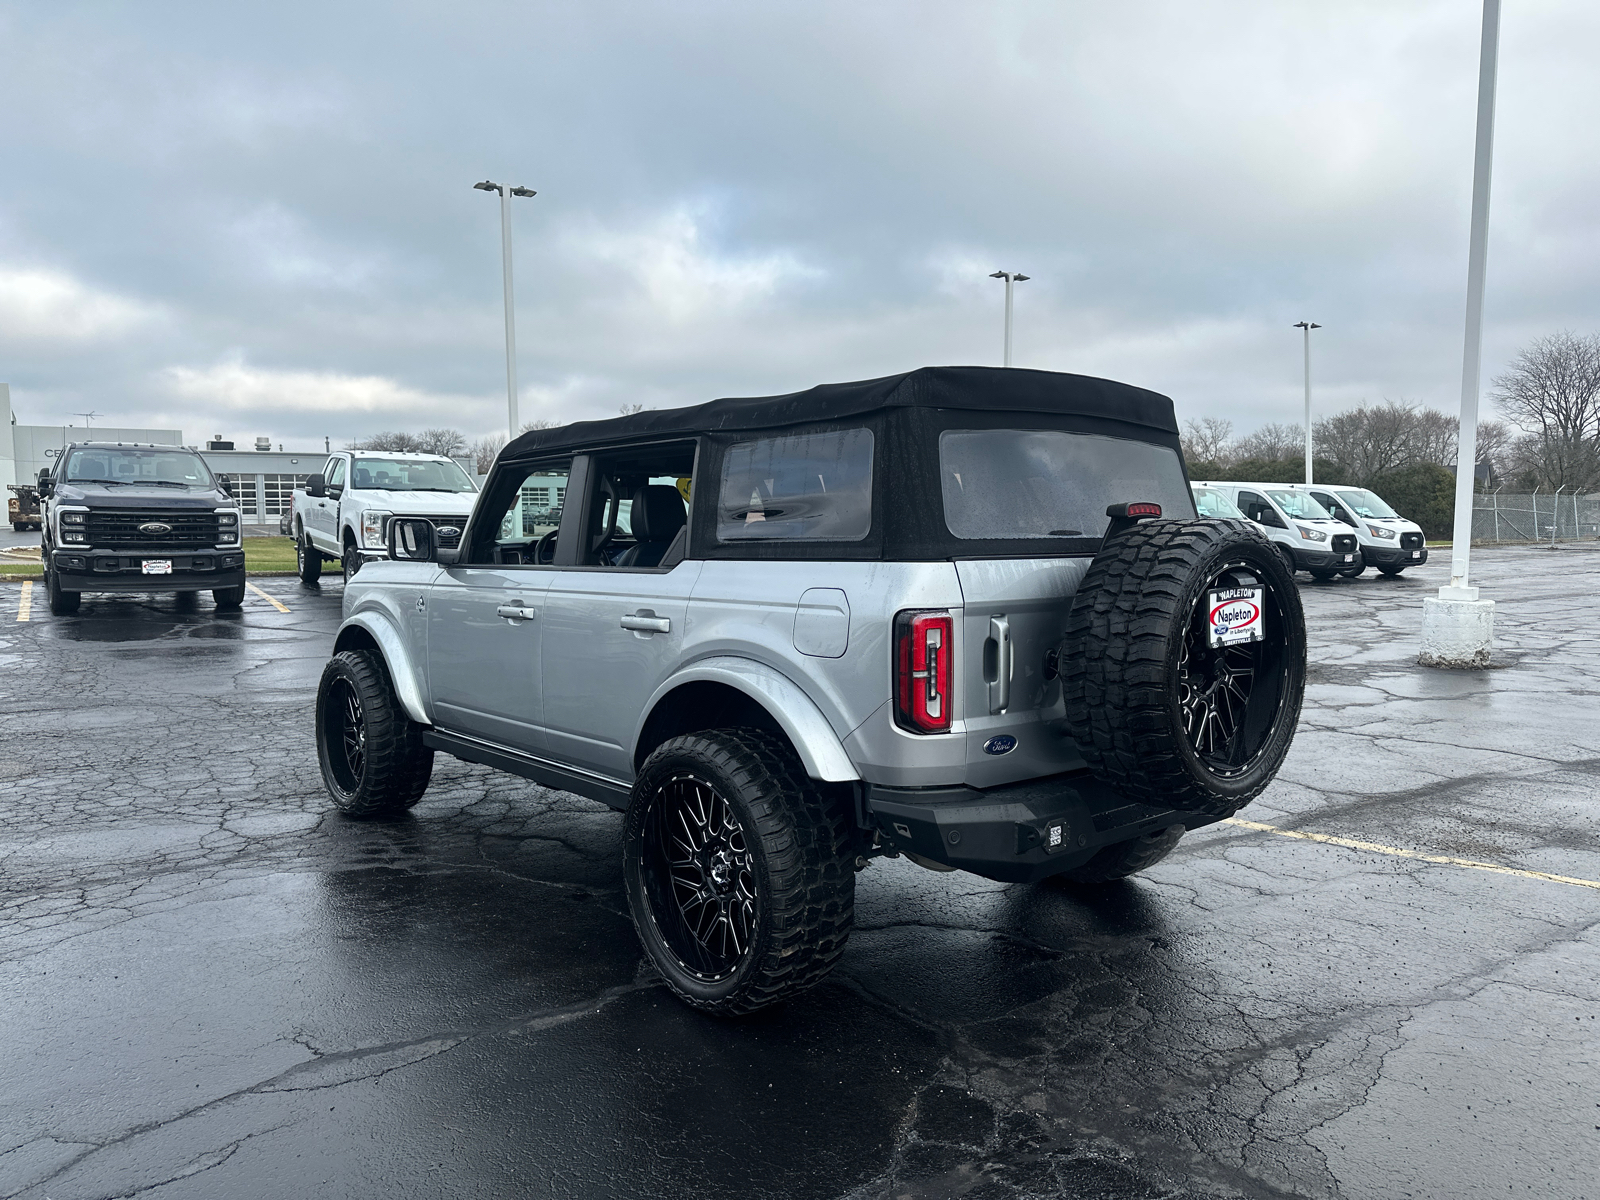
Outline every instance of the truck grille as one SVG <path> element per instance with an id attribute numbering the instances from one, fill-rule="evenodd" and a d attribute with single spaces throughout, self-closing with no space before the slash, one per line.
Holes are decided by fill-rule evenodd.
<path id="1" fill-rule="evenodd" d="M 94 547 L 128 546 L 216 546 L 219 536 L 219 524 L 215 511 L 187 510 L 179 512 L 90 510 L 85 521 L 87 544 Z M 139 527 L 148 525 L 166 525 L 168 530 L 144 531 Z"/>
<path id="2" fill-rule="evenodd" d="M 1346 534 L 1333 535 L 1331 542 L 1333 552 L 1340 554 L 1351 553 L 1357 549 L 1357 540 L 1354 535 Z"/>
<path id="3" fill-rule="evenodd" d="M 1407 550 L 1420 549 L 1424 547 L 1424 535 L 1419 532 L 1403 532 L 1400 537 L 1400 547 Z"/>
<path id="4" fill-rule="evenodd" d="M 416 516 L 406 516 L 405 519 L 414 519 L 427 520 L 434 526 L 437 546 L 444 549 L 453 549 L 459 546 L 460 540 L 466 521 L 466 517 L 428 517 L 420 515 Z M 443 530 L 453 530 L 454 532 L 446 534 Z"/>

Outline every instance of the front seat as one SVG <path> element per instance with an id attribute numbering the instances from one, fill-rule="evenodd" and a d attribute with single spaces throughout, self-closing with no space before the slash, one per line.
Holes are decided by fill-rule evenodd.
<path id="1" fill-rule="evenodd" d="M 672 485 L 649 485 L 635 490 L 630 511 L 630 526 L 637 543 L 619 557 L 615 565 L 621 567 L 657 567 L 686 521 L 685 507 L 678 489 Z"/>

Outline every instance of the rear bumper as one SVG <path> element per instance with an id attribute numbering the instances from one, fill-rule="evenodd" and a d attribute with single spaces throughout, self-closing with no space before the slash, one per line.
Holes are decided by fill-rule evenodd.
<path id="1" fill-rule="evenodd" d="M 112 551 L 59 549 L 53 552 L 51 563 L 62 590 L 72 592 L 109 592 L 138 593 L 194 591 L 239 587 L 245 583 L 244 555 L 242 550 L 121 553 Z M 147 559 L 169 561 L 172 567 L 171 574 L 145 574 L 142 565 Z"/>
<path id="2" fill-rule="evenodd" d="M 1363 562 L 1363 551 L 1359 548 L 1352 552 L 1337 553 L 1329 551 L 1313 551 L 1297 549 L 1292 550 L 1297 569 L 1304 570 L 1344 570 L 1361 566 Z"/>
<path id="3" fill-rule="evenodd" d="M 994 880 L 1008 882 L 1035 881 L 1082 864 L 1104 847 L 1178 824 L 1190 829 L 1213 823 L 1218 818 L 1136 804 L 1084 772 L 980 791 L 972 788 L 897 788 L 867 783 L 864 792 L 865 817 L 892 849 L 911 853 Z"/>
<path id="4" fill-rule="evenodd" d="M 1367 563 L 1379 568 L 1421 565 L 1428 561 L 1428 549 L 1424 547 L 1415 550 L 1396 547 L 1364 547 L 1363 551 Z"/>

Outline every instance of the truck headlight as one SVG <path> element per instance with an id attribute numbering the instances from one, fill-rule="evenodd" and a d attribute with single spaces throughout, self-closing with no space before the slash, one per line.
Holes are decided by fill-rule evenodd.
<path id="1" fill-rule="evenodd" d="M 1323 542 L 1327 541 L 1328 536 L 1326 532 L 1301 526 L 1297 526 L 1298 531 L 1303 539 L 1315 542 Z"/>
<path id="2" fill-rule="evenodd" d="M 64 526 L 61 531 L 61 539 L 63 543 L 73 543 L 82 544 L 86 542 L 86 531 L 81 527 Z"/>
<path id="3" fill-rule="evenodd" d="M 1367 528 L 1371 536 L 1378 539 L 1393 540 L 1399 535 L 1396 530 L 1375 526 L 1369 524 Z"/>
<path id="4" fill-rule="evenodd" d="M 393 514 L 379 510 L 366 510 L 361 515 L 361 534 L 364 545 L 369 548 L 380 548 L 385 545 L 384 538 L 387 521 Z"/>
<path id="5" fill-rule="evenodd" d="M 237 545 L 240 540 L 240 514 L 236 511 L 219 511 L 217 515 L 218 521 L 218 545 Z"/>
<path id="6" fill-rule="evenodd" d="M 85 525 L 87 515 L 85 512 L 75 511 L 72 512 L 65 512 L 61 514 L 60 518 L 62 526 L 71 525 Z"/>

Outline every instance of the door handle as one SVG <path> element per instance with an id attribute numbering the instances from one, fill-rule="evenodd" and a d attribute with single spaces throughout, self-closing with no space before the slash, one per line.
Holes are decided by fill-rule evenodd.
<path id="1" fill-rule="evenodd" d="M 650 632 L 669 633 L 671 628 L 670 618 L 658 617 L 650 610 L 642 610 L 638 613 L 621 616 L 621 628 L 637 632 Z"/>
<path id="2" fill-rule="evenodd" d="M 509 603 L 498 606 L 496 610 L 497 616 L 513 620 L 533 620 L 537 614 L 537 609 L 524 606 L 518 603 Z"/>
<path id="3" fill-rule="evenodd" d="M 989 707 L 992 714 L 1004 713 L 1009 706 L 1014 653 L 1007 617 L 999 616 L 990 619 L 988 644 L 985 648 L 985 674 L 988 681 Z"/>

